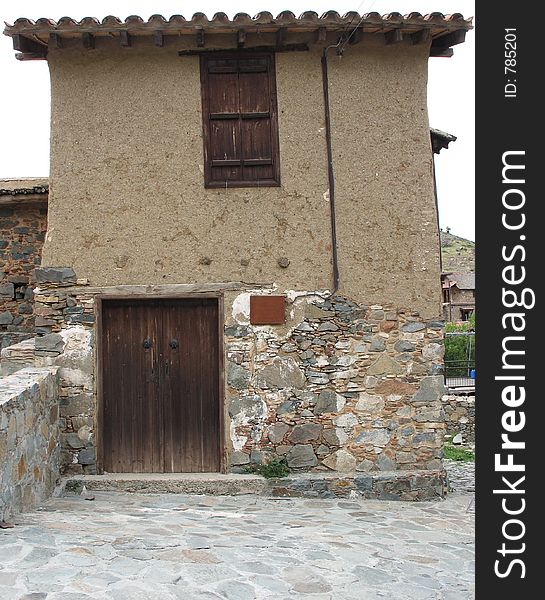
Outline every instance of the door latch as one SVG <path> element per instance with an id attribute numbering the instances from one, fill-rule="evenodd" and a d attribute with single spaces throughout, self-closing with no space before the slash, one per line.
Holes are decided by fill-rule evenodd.
<path id="1" fill-rule="evenodd" d="M 179 343 L 177 339 L 171 339 L 169 343 L 170 348 L 173 349 L 178 349 L 179 345 Z"/>
<path id="2" fill-rule="evenodd" d="M 144 349 L 150 349 L 152 346 L 152 341 L 148 338 L 147 338 L 143 340 L 143 345 Z"/>

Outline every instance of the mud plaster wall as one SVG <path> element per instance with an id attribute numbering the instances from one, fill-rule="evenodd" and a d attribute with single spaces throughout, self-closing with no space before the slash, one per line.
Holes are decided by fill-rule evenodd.
<path id="1" fill-rule="evenodd" d="M 330 230 L 320 50 L 276 54 L 282 187 L 262 189 L 205 190 L 203 181 L 201 99 L 198 57 L 177 57 L 178 47 L 121 49 L 113 42 L 109 49 L 51 51 L 48 58 L 52 82 L 51 179 L 49 228 L 43 254 L 44 266 L 72 266 L 78 275 L 94 285 L 244 281 L 277 283 L 279 289 L 321 289 L 331 287 Z M 403 43 L 388 48 L 373 40 L 350 49 L 342 60 L 330 59 L 330 83 L 341 282 L 340 293 L 363 303 L 385 302 L 418 310 L 430 319 L 440 314 L 439 261 L 432 178 L 432 163 L 426 105 L 427 48 Z M 289 268 L 281 269 L 276 262 L 283 256 L 290 260 Z"/>

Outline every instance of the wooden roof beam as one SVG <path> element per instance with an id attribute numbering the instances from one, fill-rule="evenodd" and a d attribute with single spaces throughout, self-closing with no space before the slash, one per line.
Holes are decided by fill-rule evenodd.
<path id="1" fill-rule="evenodd" d="M 354 30 L 352 34 L 349 34 L 348 43 L 350 45 L 355 45 L 361 42 L 363 38 L 363 30 L 360 28 L 358 28 Z"/>
<path id="2" fill-rule="evenodd" d="M 287 31 L 285 28 L 279 28 L 276 32 L 276 45 L 277 47 L 282 46 L 285 44 Z"/>
<path id="3" fill-rule="evenodd" d="M 325 43 L 326 41 L 327 31 L 325 27 L 320 27 L 316 30 L 315 35 L 315 43 Z"/>
<path id="4" fill-rule="evenodd" d="M 409 35 L 411 39 L 413 45 L 428 43 L 431 39 L 431 33 L 430 29 L 422 29 Z"/>
<path id="5" fill-rule="evenodd" d="M 387 45 L 390 45 L 398 43 L 402 41 L 403 39 L 403 34 L 401 30 L 399 29 L 392 29 L 394 30 L 387 31 L 385 34 L 385 40 Z"/>
<path id="6" fill-rule="evenodd" d="M 162 32 L 160 31 L 156 31 L 153 33 L 153 37 L 154 45 L 159 47 L 163 47 L 164 43 L 164 36 Z"/>
<path id="7" fill-rule="evenodd" d="M 84 32 L 82 35 L 82 43 L 84 48 L 89 50 L 90 49 L 94 49 L 95 47 L 95 36 L 92 34 L 88 32 Z"/>
<path id="8" fill-rule="evenodd" d="M 437 47 L 432 46 L 430 49 L 430 53 L 429 56 L 432 57 L 442 57 L 449 58 L 453 56 L 454 52 L 452 48 L 447 47 L 443 48 Z"/>
<path id="9" fill-rule="evenodd" d="M 129 33 L 125 30 L 121 30 L 120 33 L 120 45 L 123 47 L 130 47 L 131 45 L 131 37 Z"/>
<path id="10" fill-rule="evenodd" d="M 56 33 L 50 33 L 48 37 L 48 46 L 52 48 L 59 49 L 63 47 L 62 38 Z"/>
<path id="11" fill-rule="evenodd" d="M 457 30 L 442 36 L 434 38 L 432 41 L 432 48 L 449 48 L 454 45 L 462 43 L 465 41 L 466 34 L 466 30 Z"/>
<path id="12" fill-rule="evenodd" d="M 44 58 L 47 53 L 47 45 L 28 38 L 20 34 L 14 34 L 12 38 L 13 46 L 14 49 L 24 54 L 43 55 Z"/>

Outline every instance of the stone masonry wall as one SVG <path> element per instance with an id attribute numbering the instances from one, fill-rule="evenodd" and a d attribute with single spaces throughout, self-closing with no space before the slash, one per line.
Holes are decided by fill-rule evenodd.
<path id="1" fill-rule="evenodd" d="M 441 321 L 422 321 L 417 313 L 398 310 L 388 306 L 362 306 L 340 296 L 325 300 L 314 294 L 288 299 L 288 323 L 280 326 L 249 326 L 243 310 L 250 293 L 226 293 L 225 362 L 225 422 L 228 462 L 232 471 L 241 471 L 249 464 L 284 457 L 293 471 L 322 471 L 355 472 L 409 470 L 441 470 L 442 446 L 445 428 L 441 397 L 445 392 L 442 375 L 443 325 Z M 50 332 L 35 340 L 38 364 L 54 364 L 60 367 L 60 416 L 63 472 L 69 474 L 96 473 L 93 423 L 95 415 L 94 376 L 94 297 L 98 291 L 74 285 L 75 276 L 69 275 L 67 284 L 41 284 L 36 293 L 36 310 L 47 321 L 41 329 Z"/>
<path id="2" fill-rule="evenodd" d="M 59 474 L 59 460 L 60 452 L 58 418 L 58 392 L 57 368 L 39 368 L 29 367 L 11 375 L 0 379 L 0 521 L 18 512 L 32 509 L 49 496 L 56 485 Z"/>
<path id="3" fill-rule="evenodd" d="M 47 217 L 47 207 L 36 204 L 16 204 L 0 205 L 0 349 L 17 342 L 34 332 L 35 320 L 34 320 L 32 287 L 35 266 L 40 263 L 41 251 L 45 237 Z"/>
<path id="4" fill-rule="evenodd" d="M 231 464 L 234 468 L 273 457 L 284 457 L 292 469 L 332 470 L 341 472 L 407 469 L 441 469 L 444 416 L 439 399 L 444 390 L 442 379 L 443 336 L 441 321 L 422 322 L 417 313 L 408 313 L 384 306 L 361 306 L 337 295 L 332 299 L 305 305 L 303 319 L 284 337 L 277 335 L 273 328 L 238 325 L 226 327 L 227 397 L 232 445 Z"/>
<path id="5" fill-rule="evenodd" d="M 442 397 L 442 403 L 446 421 L 446 434 L 454 436 L 460 433 L 464 444 L 471 445 L 475 444 L 475 396 L 462 394 L 458 395 L 451 395 L 447 394 Z"/>

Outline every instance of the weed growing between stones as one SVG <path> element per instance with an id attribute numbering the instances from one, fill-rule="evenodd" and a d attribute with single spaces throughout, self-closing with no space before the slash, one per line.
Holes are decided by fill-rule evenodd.
<path id="1" fill-rule="evenodd" d="M 285 459 L 274 459 L 265 464 L 251 465 L 246 468 L 246 472 L 254 474 L 258 474 L 266 478 L 281 478 L 286 477 L 290 474 L 290 469 Z"/>
<path id="2" fill-rule="evenodd" d="M 444 458 L 447 459 L 462 462 L 472 462 L 475 460 L 475 456 L 473 452 L 462 448 L 459 448 L 446 444 L 443 450 L 444 454 Z"/>

